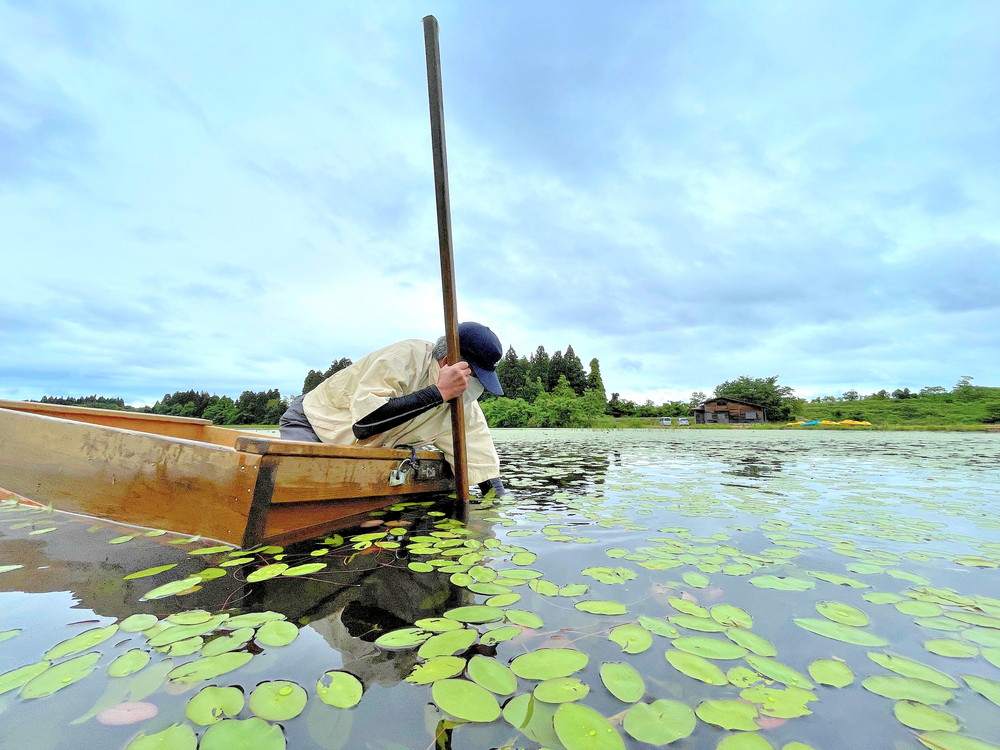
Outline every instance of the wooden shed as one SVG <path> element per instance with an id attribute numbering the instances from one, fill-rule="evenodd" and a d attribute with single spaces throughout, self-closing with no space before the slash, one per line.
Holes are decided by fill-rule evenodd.
<path id="1" fill-rule="evenodd" d="M 763 407 L 753 403 L 725 397 L 719 397 L 707 400 L 693 409 L 696 424 L 761 424 L 765 422 L 766 416 Z"/>

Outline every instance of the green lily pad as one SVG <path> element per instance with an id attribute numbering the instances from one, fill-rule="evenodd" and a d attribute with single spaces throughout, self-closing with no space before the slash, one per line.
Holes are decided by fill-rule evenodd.
<path id="1" fill-rule="evenodd" d="M 532 692 L 536 699 L 545 703 L 566 703 L 582 699 L 590 692 L 589 686 L 583 683 L 578 678 L 563 677 L 546 680 L 538 684 Z"/>
<path id="2" fill-rule="evenodd" d="M 312 574 L 321 571 L 327 567 L 327 563 L 308 563 L 286 568 L 281 574 L 283 577 L 294 577 Z"/>
<path id="3" fill-rule="evenodd" d="M 897 676 L 884 676 L 880 675 L 866 678 L 861 683 L 864 688 L 878 695 L 896 700 L 910 700 L 930 705 L 942 705 L 950 701 L 953 696 L 950 690 L 939 685 L 916 678 Z"/>
<path id="4" fill-rule="evenodd" d="M 239 668 L 251 660 L 253 654 L 242 652 L 228 652 L 214 656 L 204 657 L 195 661 L 173 668 L 167 675 L 167 679 L 182 683 L 191 683 L 216 677 Z"/>
<path id="5" fill-rule="evenodd" d="M 20 696 L 25 699 L 32 699 L 48 696 L 88 676 L 95 668 L 101 654 L 97 652 L 91 652 L 50 667 L 28 681 L 21 690 Z"/>
<path id="6" fill-rule="evenodd" d="M 445 618 L 432 617 L 434 618 L 425 618 L 415 621 L 414 625 L 418 628 L 431 632 L 438 633 L 461 629 L 465 626 L 458 621 Z"/>
<path id="7" fill-rule="evenodd" d="M 1000 746 L 987 743 L 977 739 L 963 735 L 939 730 L 917 735 L 917 739 L 925 746 L 934 750 L 1000 750 Z"/>
<path id="8" fill-rule="evenodd" d="M 107 640 L 115 635 L 120 628 L 116 623 L 105 627 L 88 630 L 58 644 L 50 649 L 43 655 L 43 659 L 54 660 L 70 655 L 81 653 Z"/>
<path id="9" fill-rule="evenodd" d="M 850 626 L 854 626 L 859 627 L 867 625 L 870 621 L 868 615 L 861 610 L 845 603 L 830 601 L 820 601 L 815 606 L 818 612 L 826 618 L 835 622 Z"/>
<path id="10" fill-rule="evenodd" d="M 510 593 L 500 594 L 492 596 L 485 601 L 485 606 L 496 607 L 506 607 L 519 601 L 522 597 L 521 593 L 511 592 Z"/>
<path id="11" fill-rule="evenodd" d="M 807 715 L 813 712 L 807 707 L 807 703 L 818 700 L 815 694 L 807 690 L 795 687 L 775 688 L 759 685 L 746 688 L 739 693 L 741 698 L 757 706 L 760 713 L 767 716 L 789 719 Z"/>
<path id="12" fill-rule="evenodd" d="M 627 624 L 612 629 L 607 638 L 619 645 L 624 653 L 635 654 L 645 652 L 652 644 L 652 636 L 649 631 L 639 625 Z"/>
<path id="13" fill-rule="evenodd" d="M 543 627 L 544 623 L 541 617 L 533 613 L 523 610 L 509 609 L 504 611 L 504 619 L 516 625 L 528 628 L 537 629 Z"/>
<path id="14" fill-rule="evenodd" d="M 863 581 L 824 571 L 808 571 L 809 575 L 821 580 L 838 585 L 854 588 L 870 588 L 870 584 Z"/>
<path id="15" fill-rule="evenodd" d="M 174 625 L 156 634 L 149 639 L 149 645 L 155 648 L 169 645 L 173 643 L 214 631 L 227 619 L 227 615 L 219 615 L 205 622 L 189 625 Z"/>
<path id="16" fill-rule="evenodd" d="M 522 632 L 520 627 L 512 626 L 503 626 L 488 631 L 480 637 L 481 643 L 488 646 L 492 646 L 504 641 L 510 640 L 518 636 Z"/>
<path id="17" fill-rule="evenodd" d="M 432 700 L 443 711 L 459 719 L 472 722 L 491 722 L 500 716 L 501 709 L 494 695 L 474 682 L 460 679 L 446 679 L 434 683 L 432 687 Z"/>
<path id="18" fill-rule="evenodd" d="M 581 611 L 593 614 L 608 615 L 619 615 L 627 613 L 627 606 L 619 602 L 603 600 L 586 600 L 575 603 L 575 608 Z"/>
<path id="19" fill-rule="evenodd" d="M 167 583 L 153 589 L 140 598 L 141 601 L 154 600 L 184 593 L 194 589 L 201 584 L 201 579 L 196 576 L 192 576 L 187 578 Z"/>
<path id="20" fill-rule="evenodd" d="M 422 663 L 415 666 L 405 681 L 415 684 L 429 684 L 444 679 L 448 679 L 460 674 L 466 668 L 466 661 L 459 657 L 448 655 L 440 655 L 433 657 Z"/>
<path id="21" fill-rule="evenodd" d="M 755 721 L 758 715 L 756 706 L 742 701 L 730 700 L 704 700 L 696 707 L 695 712 L 698 718 L 705 722 L 725 729 L 749 731 L 755 731 L 759 728 Z"/>
<path id="22" fill-rule="evenodd" d="M 615 698 L 625 703 L 634 703 L 642 698 L 646 689 L 643 679 L 639 672 L 629 664 L 620 662 L 608 662 L 601 665 L 600 674 L 603 684 Z"/>
<path id="23" fill-rule="evenodd" d="M 454 620 L 460 622 L 474 624 L 486 623 L 498 620 L 504 616 L 504 610 L 499 608 L 481 605 L 470 605 L 452 609 L 444 613 L 445 618 Z"/>
<path id="24" fill-rule="evenodd" d="M 279 722 L 291 719 L 299 715 L 306 706 L 308 695 L 302 687 L 293 682 L 282 680 L 261 682 L 251 693 L 248 699 L 249 708 L 256 715 L 265 720 Z"/>
<path id="25" fill-rule="evenodd" d="M 855 678 L 854 673 L 848 665 L 841 661 L 830 659 L 817 659 L 808 666 L 809 674 L 815 682 L 839 688 L 852 684 Z"/>
<path id="26" fill-rule="evenodd" d="M 196 549 L 188 552 L 189 555 L 205 555 L 223 553 L 229 553 L 234 551 L 233 547 L 226 545 L 221 545 L 219 546 L 214 546 Z"/>
<path id="27" fill-rule="evenodd" d="M 408 627 L 387 632 L 380 636 L 374 641 L 376 645 L 387 650 L 411 648 L 421 644 L 430 638 L 432 634 L 420 628 Z"/>
<path id="28" fill-rule="evenodd" d="M 727 678 L 720 668 L 703 657 L 686 652 L 675 650 L 668 650 L 665 654 L 665 658 L 675 669 L 692 678 L 708 684 L 719 685 L 727 684 Z"/>
<path id="29" fill-rule="evenodd" d="M 251 613 L 243 614 L 231 617 L 227 622 L 227 628 L 234 629 L 249 627 L 255 628 L 267 622 L 287 619 L 284 615 L 276 612 L 267 611 L 269 612 Z"/>
<path id="30" fill-rule="evenodd" d="M 950 676 L 932 667 L 922 664 L 911 659 L 893 654 L 869 652 L 868 657 L 876 663 L 898 674 L 933 683 L 945 688 L 958 688 L 960 684 Z"/>
<path id="31" fill-rule="evenodd" d="M 1000 631 L 992 629 L 974 627 L 970 627 L 962 631 L 961 635 L 965 639 L 986 647 L 1000 647 Z"/>
<path id="32" fill-rule="evenodd" d="M 124 619 L 118 626 L 122 632 L 140 632 L 146 630 L 160 622 L 155 615 L 147 614 L 134 614 Z"/>
<path id="33" fill-rule="evenodd" d="M 226 719 L 210 726 L 205 732 L 198 746 L 200 750 L 233 750 L 237 748 L 253 748 L 253 750 L 286 750 L 286 741 L 280 726 L 271 724 L 260 718 L 255 717 L 244 720 L 234 719 Z"/>
<path id="34" fill-rule="evenodd" d="M 467 668 L 469 678 L 477 684 L 493 693 L 500 695 L 511 695 L 517 690 L 517 678 L 508 666 L 498 663 L 495 659 L 480 655 L 475 655 L 469 660 Z"/>
<path id="35" fill-rule="evenodd" d="M 559 741 L 566 747 L 575 750 L 625 750 L 625 745 L 621 736 L 606 718 L 590 707 L 577 703 L 564 703 L 556 710 L 553 720 L 553 725 Z"/>
<path id="36" fill-rule="evenodd" d="M 774 644 L 749 630 L 739 627 L 726 628 L 725 634 L 730 640 L 748 650 L 758 655 L 770 657 L 776 656 L 777 650 Z"/>
<path id="37" fill-rule="evenodd" d="M 4 631 L 0 631 L 0 643 L 14 637 L 21 633 L 23 631 L 20 629 L 12 629 Z"/>
<path id="38" fill-rule="evenodd" d="M 565 597 L 581 596 L 587 594 L 590 587 L 586 584 L 569 584 L 562 586 L 559 590 L 559 595 Z"/>
<path id="39" fill-rule="evenodd" d="M 971 675 L 963 675 L 962 677 L 969 687 L 992 702 L 1000 706 L 1000 682 L 989 679 Z"/>
<path id="40" fill-rule="evenodd" d="M 559 587 L 554 583 L 540 578 L 529 581 L 528 585 L 530 589 L 543 596 L 557 596 L 559 593 Z"/>
<path id="41" fill-rule="evenodd" d="M 722 604 L 711 607 L 710 611 L 711 617 L 718 622 L 728 627 L 749 628 L 753 626 L 753 619 L 751 615 L 744 610 L 733 605 L 725 604 Z"/>
<path id="42" fill-rule="evenodd" d="M 977 655 L 980 650 L 977 646 L 964 642 L 951 639 L 942 638 L 929 640 L 924 643 L 924 648 L 928 651 L 937 655 L 956 658 L 968 658 Z"/>
<path id="43" fill-rule="evenodd" d="M 959 730 L 960 724 L 957 718 L 952 715 L 921 703 L 907 700 L 902 700 L 895 703 L 894 708 L 894 714 L 901 723 L 908 727 L 922 731 L 935 730 L 954 732 Z"/>
<path id="44" fill-rule="evenodd" d="M 701 618 L 710 618 L 710 611 L 706 608 L 696 603 L 684 598 L 675 596 L 668 599 L 670 605 L 683 614 L 689 615 Z"/>
<path id="45" fill-rule="evenodd" d="M 859 628 L 833 621 L 814 618 L 793 618 L 794 623 L 804 629 L 822 636 L 843 642 L 870 647 L 875 647 L 887 645 L 887 640 L 873 633 Z"/>
<path id="46" fill-rule="evenodd" d="M 758 734 L 747 732 L 739 732 L 726 737 L 717 745 L 716 750 L 774 750 L 773 745 L 764 738 Z"/>
<path id="47" fill-rule="evenodd" d="M 477 631 L 467 628 L 450 631 L 437 634 L 424 641 L 417 651 L 419 657 L 426 658 L 437 656 L 451 656 L 466 651 L 476 640 L 478 636 Z"/>
<path id="48" fill-rule="evenodd" d="M 125 750 L 195 750 L 198 741 L 191 727 L 183 724 L 174 724 L 166 729 L 156 733 L 147 735 L 143 731 L 129 743 Z"/>
<path id="49" fill-rule="evenodd" d="M 341 671 L 328 671 L 318 680 L 316 688 L 318 697 L 326 704 L 339 708 L 350 708 L 357 705 L 361 700 L 364 690 L 362 683 L 352 674 Z"/>
<path id="50" fill-rule="evenodd" d="M 297 638 L 299 631 L 295 624 L 284 620 L 272 620 L 263 624 L 257 631 L 255 639 L 261 645 L 272 647 L 281 647 L 289 644 Z"/>
<path id="51" fill-rule="evenodd" d="M 750 666 L 765 677 L 792 687 L 797 687 L 810 690 L 815 686 L 803 674 L 791 667 L 771 658 L 754 655 L 747 655 L 746 660 Z"/>
<path id="52" fill-rule="evenodd" d="M 503 716 L 506 721 L 519 730 L 528 738 L 544 747 L 558 747 L 560 743 L 553 726 L 553 719 L 557 707 L 552 704 L 546 704 L 539 701 L 530 693 L 522 693 L 507 702 L 503 709 Z"/>
<path id="53" fill-rule="evenodd" d="M 706 637 L 695 636 L 693 637 L 681 637 L 673 640 L 673 646 L 679 650 L 698 655 L 710 659 L 734 659 L 741 658 L 748 653 L 748 649 L 730 641 Z"/>
<path id="54" fill-rule="evenodd" d="M 950 632 L 957 632 L 966 630 L 969 625 L 943 616 L 935 616 L 933 617 L 921 617 L 914 620 L 915 624 L 925 628 Z"/>
<path id="55" fill-rule="evenodd" d="M 770 575 L 753 577 L 749 579 L 749 583 L 760 588 L 790 591 L 802 591 L 809 590 L 815 587 L 815 583 L 812 581 L 790 577 L 785 577 Z"/>
<path id="56" fill-rule="evenodd" d="M 203 689 L 189 700 L 185 709 L 185 715 L 190 721 L 201 726 L 209 726 L 225 719 L 235 717 L 244 709 L 245 699 L 243 692 L 239 689 L 234 687 L 222 687 L 210 686 Z"/>
<path id="57" fill-rule="evenodd" d="M 44 672 L 51 666 L 51 662 L 46 660 L 28 665 L 0 674 L 0 695 L 15 689 L 24 685 L 31 680 Z"/>
<path id="58" fill-rule="evenodd" d="M 726 677 L 729 682 L 735 686 L 743 688 L 762 682 L 767 679 L 755 671 L 743 666 L 735 666 L 726 671 Z"/>
<path id="59" fill-rule="evenodd" d="M 694 630 L 701 632 L 724 632 L 728 627 L 708 617 L 702 617 L 694 615 L 683 614 L 669 616 L 669 622 L 673 625 L 678 625 L 687 629 Z"/>
<path id="60" fill-rule="evenodd" d="M 178 563 L 173 563 L 149 568 L 129 574 L 123 577 L 123 580 L 131 580 L 145 577 L 149 577 L 172 569 L 177 567 Z"/>
<path id="61" fill-rule="evenodd" d="M 517 552 L 511 558 L 511 562 L 516 565 L 521 566 L 527 566 L 533 564 L 537 559 L 537 554 L 530 552 Z"/>
<path id="62" fill-rule="evenodd" d="M 938 616 L 942 613 L 942 609 L 940 605 L 935 603 L 910 600 L 905 600 L 894 604 L 895 608 L 901 613 L 918 617 L 934 617 Z"/>
<path id="63" fill-rule="evenodd" d="M 273 579 L 283 574 L 290 567 L 284 563 L 273 563 L 261 567 L 246 576 L 247 582 L 252 583 Z"/>
<path id="64" fill-rule="evenodd" d="M 510 667 L 514 674 L 524 679 L 543 680 L 559 677 L 567 677 L 585 667 L 589 660 L 588 655 L 575 649 L 561 648 L 543 648 L 517 657 L 511 662 Z"/>
<path id="65" fill-rule="evenodd" d="M 653 634 L 669 638 L 679 637 L 680 633 L 670 622 L 644 615 L 640 615 L 637 620 L 639 625 Z"/>
<path id="66" fill-rule="evenodd" d="M 674 700 L 657 700 L 651 703 L 639 703 L 628 710 L 623 721 L 623 728 L 632 737 L 640 742 L 651 745 L 664 745 L 689 736 L 693 733 L 696 725 L 695 713 L 689 706 Z"/>
<path id="67" fill-rule="evenodd" d="M 143 651 L 139 649 L 132 649 L 117 657 L 109 666 L 107 672 L 110 677 L 124 677 L 139 671 L 149 663 L 151 656 L 148 652 Z"/>
<path id="68" fill-rule="evenodd" d="M 253 628 L 240 628 L 233 631 L 227 635 L 218 637 L 205 644 L 201 651 L 202 656 L 212 656 L 243 648 L 253 637 L 255 632 Z"/>
<path id="69" fill-rule="evenodd" d="M 705 588 L 710 584 L 710 580 L 707 576 L 700 573 L 689 572 L 682 575 L 684 582 L 695 588 Z"/>
<path id="70" fill-rule="evenodd" d="M 213 616 L 212 613 L 201 609 L 195 609 L 171 614 L 167 616 L 166 621 L 172 623 L 179 625 L 195 625 L 205 623 L 211 620 Z"/>

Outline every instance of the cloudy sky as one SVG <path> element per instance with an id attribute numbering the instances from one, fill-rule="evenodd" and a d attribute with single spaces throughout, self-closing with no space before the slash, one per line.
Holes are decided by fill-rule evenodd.
<path id="1" fill-rule="evenodd" d="M 140 404 L 188 388 L 235 396 L 246 389 L 299 394 L 305 373 L 406 337 L 435 338 L 443 327 L 421 17 L 433 12 L 440 25 L 459 318 L 487 323 L 520 354 L 573 348 L 585 363 L 597 356 L 607 389 L 638 400 L 681 398 L 739 376 L 777 376 L 801 396 L 953 384 L 965 374 L 982 386 L 1000 383 L 1000 2 L 918 0 L 631 1 L 275 2 L 0 0 L 0 273 L 0 398 L 101 394 Z"/>

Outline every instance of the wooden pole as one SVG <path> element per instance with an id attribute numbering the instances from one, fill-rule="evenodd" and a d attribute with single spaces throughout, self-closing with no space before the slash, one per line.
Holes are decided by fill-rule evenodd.
<path id="1" fill-rule="evenodd" d="M 423 20 L 427 71 L 432 145 L 444 310 L 445 328 L 448 351 L 447 363 L 454 364 L 460 360 L 454 266 L 453 259 L 444 121 L 444 113 L 438 37 L 438 22 L 434 16 L 428 15 Z M 454 446 L 454 466 L 457 496 L 465 504 L 469 499 L 466 440 L 462 397 L 458 397 L 451 402 L 452 429 Z"/>

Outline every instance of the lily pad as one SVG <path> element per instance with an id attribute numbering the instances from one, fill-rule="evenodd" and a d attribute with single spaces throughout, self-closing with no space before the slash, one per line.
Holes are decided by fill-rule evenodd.
<path id="1" fill-rule="evenodd" d="M 635 654 L 645 652 L 652 644 L 652 636 L 649 631 L 639 625 L 627 624 L 612 629 L 607 638 L 619 645 L 624 653 Z"/>
<path id="2" fill-rule="evenodd" d="M 210 686 L 203 689 L 189 700 L 185 709 L 185 714 L 190 721 L 201 726 L 206 726 L 217 723 L 223 719 L 235 717 L 242 711 L 245 704 L 245 698 L 243 692 L 235 687 L 222 687 Z"/>
<path id="3" fill-rule="evenodd" d="M 708 684 L 719 685 L 727 684 L 728 680 L 720 668 L 703 657 L 686 652 L 674 650 L 668 650 L 665 654 L 666 659 L 675 669 L 692 678 Z"/>
<path id="4" fill-rule="evenodd" d="M 299 715 L 306 706 L 308 695 L 302 687 L 293 682 L 282 680 L 261 682 L 251 693 L 248 699 L 249 708 L 256 715 L 265 720 L 279 722 L 291 719 Z"/>
<path id="5" fill-rule="evenodd" d="M 820 601 L 815 606 L 818 612 L 824 617 L 835 622 L 846 625 L 859 627 L 867 625 L 870 621 L 868 615 L 861 610 L 845 603 L 832 601 Z"/>
<path id="6" fill-rule="evenodd" d="M 491 722 L 500 716 L 501 709 L 494 695 L 475 683 L 460 679 L 446 679 L 434 683 L 432 687 L 432 699 L 440 709 L 457 718 L 472 722 Z"/>
<path id="7" fill-rule="evenodd" d="M 211 656 L 237 650 L 243 648 L 253 637 L 255 632 L 253 628 L 239 628 L 226 635 L 218 637 L 205 644 L 201 651 L 202 656 Z"/>
<path id="8" fill-rule="evenodd" d="M 950 690 L 939 685 L 915 678 L 898 676 L 884 676 L 880 675 L 866 678 L 861 683 L 864 688 L 878 695 L 896 700 L 910 700 L 930 705 L 942 705 L 950 701 L 953 696 Z"/>
<path id="9" fill-rule="evenodd" d="M 945 731 L 932 731 L 924 734 L 917 735 L 917 739 L 925 746 L 934 750 L 1000 750 L 1000 746 L 987 743 L 977 739 L 963 735 Z"/>
<path id="10" fill-rule="evenodd" d="M 757 706 L 759 711 L 762 715 L 786 719 L 799 717 L 813 713 L 806 704 L 819 700 L 815 694 L 805 689 L 794 687 L 776 688 L 759 685 L 746 688 L 739 693 L 741 698 Z"/>
<path id="11" fill-rule="evenodd" d="M 696 727 L 696 719 L 694 711 L 684 703 L 671 700 L 657 700 L 651 703 L 641 703 L 634 706 L 626 713 L 623 722 L 623 728 L 632 737 L 640 742 L 651 745 L 664 745 L 690 736 Z"/>
<path id="12" fill-rule="evenodd" d="M 137 649 L 132 649 L 117 657 L 109 666 L 107 672 L 110 677 L 124 677 L 139 671 L 149 663 L 151 656 L 148 652 Z"/>
<path id="13" fill-rule="evenodd" d="M 253 654 L 242 652 L 228 652 L 219 655 L 206 657 L 197 660 L 174 668 L 166 674 L 168 679 L 181 683 L 191 683 L 216 677 L 239 668 L 251 660 Z"/>
<path id="14" fill-rule="evenodd" d="M 521 628 L 514 626 L 504 626 L 487 631 L 480 638 L 481 643 L 488 646 L 492 646 L 504 641 L 510 640 L 521 634 Z"/>
<path id="15" fill-rule="evenodd" d="M 507 702 L 503 709 L 503 716 L 506 721 L 519 730 L 528 738 L 544 747 L 557 747 L 560 743 L 553 726 L 553 720 L 556 709 L 555 705 L 542 703 L 529 693 L 522 693 Z"/>
<path id="16" fill-rule="evenodd" d="M 963 678 L 970 688 L 992 702 L 1000 706 L 1000 682 L 989 679 L 971 675 L 963 675 Z"/>
<path id="17" fill-rule="evenodd" d="M 747 663 L 758 672 L 768 678 L 792 687 L 797 687 L 809 690 L 815 686 L 803 674 L 791 667 L 771 658 L 754 655 L 748 655 L 746 659 Z"/>
<path id="18" fill-rule="evenodd" d="M 159 599 L 184 593 L 194 589 L 201 584 L 201 579 L 196 576 L 192 576 L 187 578 L 170 582 L 155 588 L 144 595 L 140 600 L 142 601 Z"/>
<path id="19" fill-rule="evenodd" d="M 274 621 L 265 622 L 257 631 L 255 639 L 261 645 L 272 647 L 279 647 L 287 645 L 294 641 L 299 634 L 299 630 L 294 623 L 283 620 L 272 620 Z"/>
<path id="20" fill-rule="evenodd" d="M 696 707 L 695 712 L 698 718 L 705 722 L 725 729 L 749 731 L 755 731 L 759 728 L 755 721 L 758 715 L 758 710 L 753 704 L 734 700 L 704 700 Z"/>
<path id="21" fill-rule="evenodd" d="M 653 634 L 669 638 L 674 638 L 680 635 L 679 631 L 670 623 L 664 620 L 659 619 L 644 615 L 640 615 L 637 620 L 639 625 Z"/>
<path id="22" fill-rule="evenodd" d="M 591 600 L 587 600 L 575 603 L 575 608 L 581 611 L 593 614 L 608 615 L 620 615 L 627 613 L 627 607 L 622 603 L 613 601 Z"/>
<path id="23" fill-rule="evenodd" d="M 817 683 L 839 688 L 852 684 L 856 675 L 846 663 L 832 659 L 817 659 L 810 664 L 808 668 L 809 675 Z"/>
<path id="24" fill-rule="evenodd" d="M 678 625 L 687 629 L 694 630 L 701 632 L 724 632 L 728 627 L 708 617 L 703 617 L 687 614 L 678 614 L 669 617 L 669 622 L 674 625 Z"/>
<path id="25" fill-rule="evenodd" d="M 751 615 L 744 610 L 733 605 L 725 604 L 722 604 L 711 607 L 710 611 L 711 617 L 718 622 L 728 627 L 749 628 L 753 626 L 753 619 Z"/>
<path id="26" fill-rule="evenodd" d="M 58 644 L 50 649 L 43 655 L 43 659 L 54 660 L 70 655 L 81 653 L 107 640 L 115 635 L 120 628 L 116 623 L 102 628 L 91 629 Z"/>
<path id="27" fill-rule="evenodd" d="M 928 651 L 937 655 L 955 658 L 968 658 L 977 655 L 980 650 L 977 646 L 964 642 L 951 639 L 942 638 L 929 640 L 924 643 L 924 648 Z"/>
<path id="28" fill-rule="evenodd" d="M 748 579 L 751 584 L 760 588 L 790 591 L 803 591 L 811 589 L 815 587 L 815 583 L 812 581 L 790 577 L 785 577 L 770 575 L 765 575 Z"/>
<path id="29" fill-rule="evenodd" d="M 606 718 L 590 707 L 576 703 L 565 703 L 558 708 L 553 719 L 553 724 L 557 737 L 563 745 L 574 750 L 625 750 L 625 744 L 621 736 Z"/>
<path id="30" fill-rule="evenodd" d="M 544 680 L 559 677 L 566 677 L 584 668 L 589 660 L 588 655 L 575 649 L 561 648 L 544 648 L 516 657 L 511 663 L 510 667 L 514 674 L 525 679 Z"/>
<path id="31" fill-rule="evenodd" d="M 748 653 L 747 649 L 730 641 L 706 637 L 695 636 L 678 638 L 673 641 L 673 646 L 679 650 L 698 655 L 710 659 L 721 659 L 725 660 L 741 658 Z"/>
<path id="32" fill-rule="evenodd" d="M 578 679 L 569 677 L 561 677 L 546 680 L 538 684 L 532 692 L 536 699 L 545 703 L 566 703 L 582 699 L 589 693 L 590 687 Z"/>
<path id="33" fill-rule="evenodd" d="M 437 634 L 424 641 L 417 651 L 419 657 L 426 658 L 441 656 L 451 656 L 466 651 L 476 640 L 478 636 L 477 631 L 467 628 L 450 631 Z"/>
<path id="34" fill-rule="evenodd" d="M 945 688 L 959 688 L 959 683 L 950 676 L 934 668 L 915 661 L 911 659 L 893 654 L 869 652 L 868 657 L 876 663 L 900 675 L 930 682 Z"/>
<path id="35" fill-rule="evenodd" d="M 159 622 L 158 618 L 154 615 L 148 614 L 134 614 L 124 619 L 119 625 L 121 632 L 140 632 L 148 629 Z"/>
<path id="36" fill-rule="evenodd" d="M 469 660 L 467 669 L 469 678 L 477 684 L 493 693 L 500 695 L 511 695 L 517 690 L 517 678 L 507 665 L 501 664 L 494 659 L 481 655 L 475 655 Z"/>
<path id="37" fill-rule="evenodd" d="M 600 674 L 602 682 L 615 698 L 625 703 L 634 703 L 642 698 L 646 689 L 643 679 L 639 672 L 629 664 L 620 662 L 608 662 L 601 665 Z"/>
<path id="38" fill-rule="evenodd" d="M 960 724 L 957 718 L 952 715 L 921 703 L 907 700 L 902 700 L 895 703 L 894 708 L 894 714 L 901 723 L 910 728 L 924 731 L 931 730 L 937 730 L 955 732 L 959 730 Z"/>
<path id="39" fill-rule="evenodd" d="M 250 583 L 259 582 L 272 579 L 281 575 L 290 567 L 284 563 L 273 563 L 261 567 L 246 576 L 246 580 Z"/>
<path id="40" fill-rule="evenodd" d="M 452 609 L 444 613 L 444 617 L 459 622 L 474 624 L 485 623 L 498 620 L 504 616 L 504 610 L 499 608 L 481 605 L 470 605 Z"/>
<path id="41" fill-rule="evenodd" d="M 435 656 L 420 664 L 417 664 L 406 678 L 406 682 L 417 684 L 429 684 L 444 679 L 448 679 L 460 674 L 465 669 L 466 661 L 459 657 L 449 655 Z"/>
<path id="42" fill-rule="evenodd" d="M 375 640 L 375 644 L 380 647 L 389 650 L 411 648 L 421 644 L 430 638 L 432 634 L 420 628 L 409 627 L 390 631 L 380 636 Z"/>
<path id="43" fill-rule="evenodd" d="M 683 614 L 689 615 L 701 618 L 710 618 L 710 611 L 706 608 L 688 599 L 674 596 L 675 597 L 669 597 L 668 601 L 670 605 Z"/>
<path id="44" fill-rule="evenodd" d="M 544 623 L 541 617 L 533 613 L 524 610 L 508 609 L 503 612 L 504 619 L 516 625 L 528 628 L 537 629 L 543 627 Z"/>
<path id="45" fill-rule="evenodd" d="M 191 727 L 184 724 L 174 724 L 166 729 L 156 733 L 147 735 L 143 731 L 129 743 L 126 750 L 195 750 L 198 741 Z"/>
<path id="46" fill-rule="evenodd" d="M 200 750 L 234 750 L 234 748 L 253 748 L 253 750 L 286 750 L 286 741 L 280 726 L 270 724 L 261 718 L 253 717 L 245 720 L 233 719 L 226 719 L 209 727 L 205 732 L 198 746 Z"/>
<path id="47" fill-rule="evenodd" d="M 795 624 L 804 629 L 822 636 L 843 642 L 870 647 L 875 647 L 887 645 L 887 640 L 873 633 L 859 628 L 833 621 L 814 618 L 794 618 Z"/>
<path id="48" fill-rule="evenodd" d="M 684 582 L 695 588 L 705 588 L 710 584 L 710 580 L 707 576 L 700 573 L 689 572 L 682 575 Z"/>
<path id="49" fill-rule="evenodd" d="M 326 704 L 339 708 L 350 708 L 358 704 L 362 697 L 364 690 L 362 683 L 352 674 L 341 671 L 328 671 L 318 680 L 316 688 L 318 697 Z"/>
<path id="50" fill-rule="evenodd" d="M 321 571 L 327 567 L 327 563 L 309 563 L 291 567 L 289 567 L 280 574 L 285 577 L 294 577 L 307 575 Z"/>
<path id="51" fill-rule="evenodd" d="M 101 654 L 97 652 L 92 652 L 69 660 L 53 666 L 40 673 L 25 684 L 21 691 L 20 696 L 25 699 L 32 699 L 48 696 L 88 676 L 95 668 Z"/>
<path id="52" fill-rule="evenodd" d="M 28 665 L 0 674 L 0 695 L 15 689 L 24 685 L 31 680 L 44 672 L 51 666 L 51 662 L 46 660 Z"/>
<path id="53" fill-rule="evenodd" d="M 173 563 L 149 568 L 129 574 L 123 577 L 123 580 L 131 580 L 145 577 L 149 577 L 172 569 L 177 567 L 178 563 Z"/>
<path id="54" fill-rule="evenodd" d="M 738 627 L 726 628 L 725 634 L 730 640 L 748 650 L 758 655 L 769 657 L 776 656 L 777 650 L 773 643 L 749 630 Z"/>

